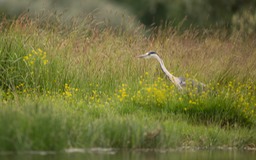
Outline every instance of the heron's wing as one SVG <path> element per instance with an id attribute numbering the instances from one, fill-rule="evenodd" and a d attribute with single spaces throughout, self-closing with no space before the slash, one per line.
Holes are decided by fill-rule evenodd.
<path id="1" fill-rule="evenodd" d="M 186 85 L 186 81 L 184 77 L 178 77 L 179 81 L 180 80 L 179 84 L 183 87 L 187 86 Z"/>
<path id="2" fill-rule="evenodd" d="M 198 88 L 196 89 L 200 92 L 206 89 L 206 84 L 203 83 L 196 80 L 190 79 L 188 79 L 186 83 L 188 87 L 189 86 L 193 88 Z"/>

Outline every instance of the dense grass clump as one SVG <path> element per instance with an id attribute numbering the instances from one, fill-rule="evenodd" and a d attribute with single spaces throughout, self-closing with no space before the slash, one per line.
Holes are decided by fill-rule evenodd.
<path id="1" fill-rule="evenodd" d="M 249 148 L 256 145 L 255 129 L 256 119 L 255 113 L 256 99 L 255 67 L 256 53 L 255 42 L 248 39 L 242 41 L 235 35 L 223 38 L 220 33 L 210 34 L 206 31 L 201 35 L 192 30 L 179 34 L 173 29 L 159 31 L 146 37 L 143 28 L 137 28 L 132 31 L 123 31 L 122 29 L 98 26 L 91 19 L 87 19 L 81 24 L 72 23 L 70 27 L 60 26 L 46 26 L 36 20 L 35 21 L 23 16 L 15 20 L 1 22 L 0 39 L 0 104 L 1 108 L 0 133 L 0 150 L 60 150 L 71 147 L 102 147 L 137 148 L 218 147 L 223 146 L 243 148 Z M 163 74 L 158 63 L 153 60 L 139 60 L 134 57 L 149 50 L 156 50 L 164 60 L 166 66 L 175 75 L 197 80 L 205 83 L 207 87 L 203 92 L 189 87 L 181 91 L 177 89 Z"/>

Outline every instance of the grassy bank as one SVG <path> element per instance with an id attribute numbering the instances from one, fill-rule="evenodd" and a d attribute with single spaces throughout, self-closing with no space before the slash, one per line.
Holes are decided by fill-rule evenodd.
<path id="1" fill-rule="evenodd" d="M 241 149 L 245 147 L 251 147 L 255 142 L 255 129 L 242 128 L 224 129 L 216 125 L 198 125 L 188 122 L 189 120 L 179 115 L 159 110 L 150 110 L 133 106 L 122 106 L 121 104 L 114 106 L 88 106 L 83 103 L 68 103 L 64 100 L 50 100 L 44 97 L 42 101 L 38 99 L 37 103 L 30 101 L 23 102 L 23 105 L 11 104 L 1 108 L 1 123 L 0 127 L 1 135 L 0 146 L 1 150 L 11 150 L 15 151 L 32 150 L 60 150 L 71 147 L 104 147 L 127 148 L 170 148 L 189 147 L 196 148 L 237 147 Z"/>
<path id="2" fill-rule="evenodd" d="M 142 28 L 136 28 L 132 31 L 100 26 L 89 17 L 79 24 L 73 23 L 67 26 L 53 24 L 49 25 L 43 24 L 38 20 L 31 20 L 24 15 L 14 21 L 1 21 L 0 42 L 0 83 L 1 87 L 0 98 L 1 113 L 0 120 L 0 150 L 60 150 L 71 147 L 105 147 L 128 148 L 162 148 L 195 147 L 209 148 L 213 147 L 254 147 L 256 143 L 255 129 L 256 83 L 255 84 L 256 73 L 255 66 L 256 54 L 255 41 L 248 39 L 241 39 L 239 33 L 223 38 L 223 33 L 213 33 L 206 31 L 203 35 L 193 30 L 180 34 L 173 29 L 161 31 L 145 36 L 147 31 Z M 134 57 L 150 50 L 156 50 L 164 60 L 167 68 L 175 75 L 198 80 L 207 84 L 207 90 L 199 94 L 192 88 L 188 88 L 183 92 L 179 91 L 165 77 L 156 61 L 152 60 L 139 60 Z"/>

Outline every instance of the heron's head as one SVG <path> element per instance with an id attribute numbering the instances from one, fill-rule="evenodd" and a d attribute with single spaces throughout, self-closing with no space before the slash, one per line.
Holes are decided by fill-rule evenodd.
<path id="1" fill-rule="evenodd" d="M 157 53 L 154 51 L 150 51 L 142 55 L 136 56 L 139 58 L 149 58 L 157 56 Z"/>

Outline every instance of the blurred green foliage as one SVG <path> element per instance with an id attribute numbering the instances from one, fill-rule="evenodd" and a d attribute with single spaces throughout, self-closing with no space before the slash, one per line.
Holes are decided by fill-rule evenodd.
<path id="1" fill-rule="evenodd" d="M 153 24 L 160 25 L 164 21 L 169 21 L 173 24 L 176 25 L 182 22 L 184 23 L 184 26 L 189 26 L 192 24 L 196 26 L 206 27 L 213 26 L 229 26 L 233 23 L 231 21 L 233 16 L 243 10 L 247 10 L 251 9 L 252 10 L 256 8 L 256 0 L 224 0 L 226 1 L 220 0 L 111 0 L 116 2 L 129 7 L 139 18 L 144 24 L 149 25 Z"/>
<path id="2" fill-rule="evenodd" d="M 119 25 L 126 21 L 122 16 L 124 15 L 132 17 L 135 16 L 138 21 L 147 26 L 165 26 L 166 24 L 186 28 L 193 26 L 194 27 L 204 28 L 223 27 L 231 30 L 242 31 L 249 34 L 255 33 L 256 1 L 254 0 L 175 0 L 73 0 L 39 0 L 35 1 L 31 0 L 2 0 L 0 3 L 0 11 L 9 14 L 7 15 L 14 14 L 16 15 L 28 10 L 31 12 L 36 13 L 43 11 L 49 12 L 49 9 L 53 9 L 62 12 L 65 17 L 80 16 L 93 12 L 96 17 L 100 17 L 99 20 L 106 19 L 111 20 L 110 24 Z"/>

